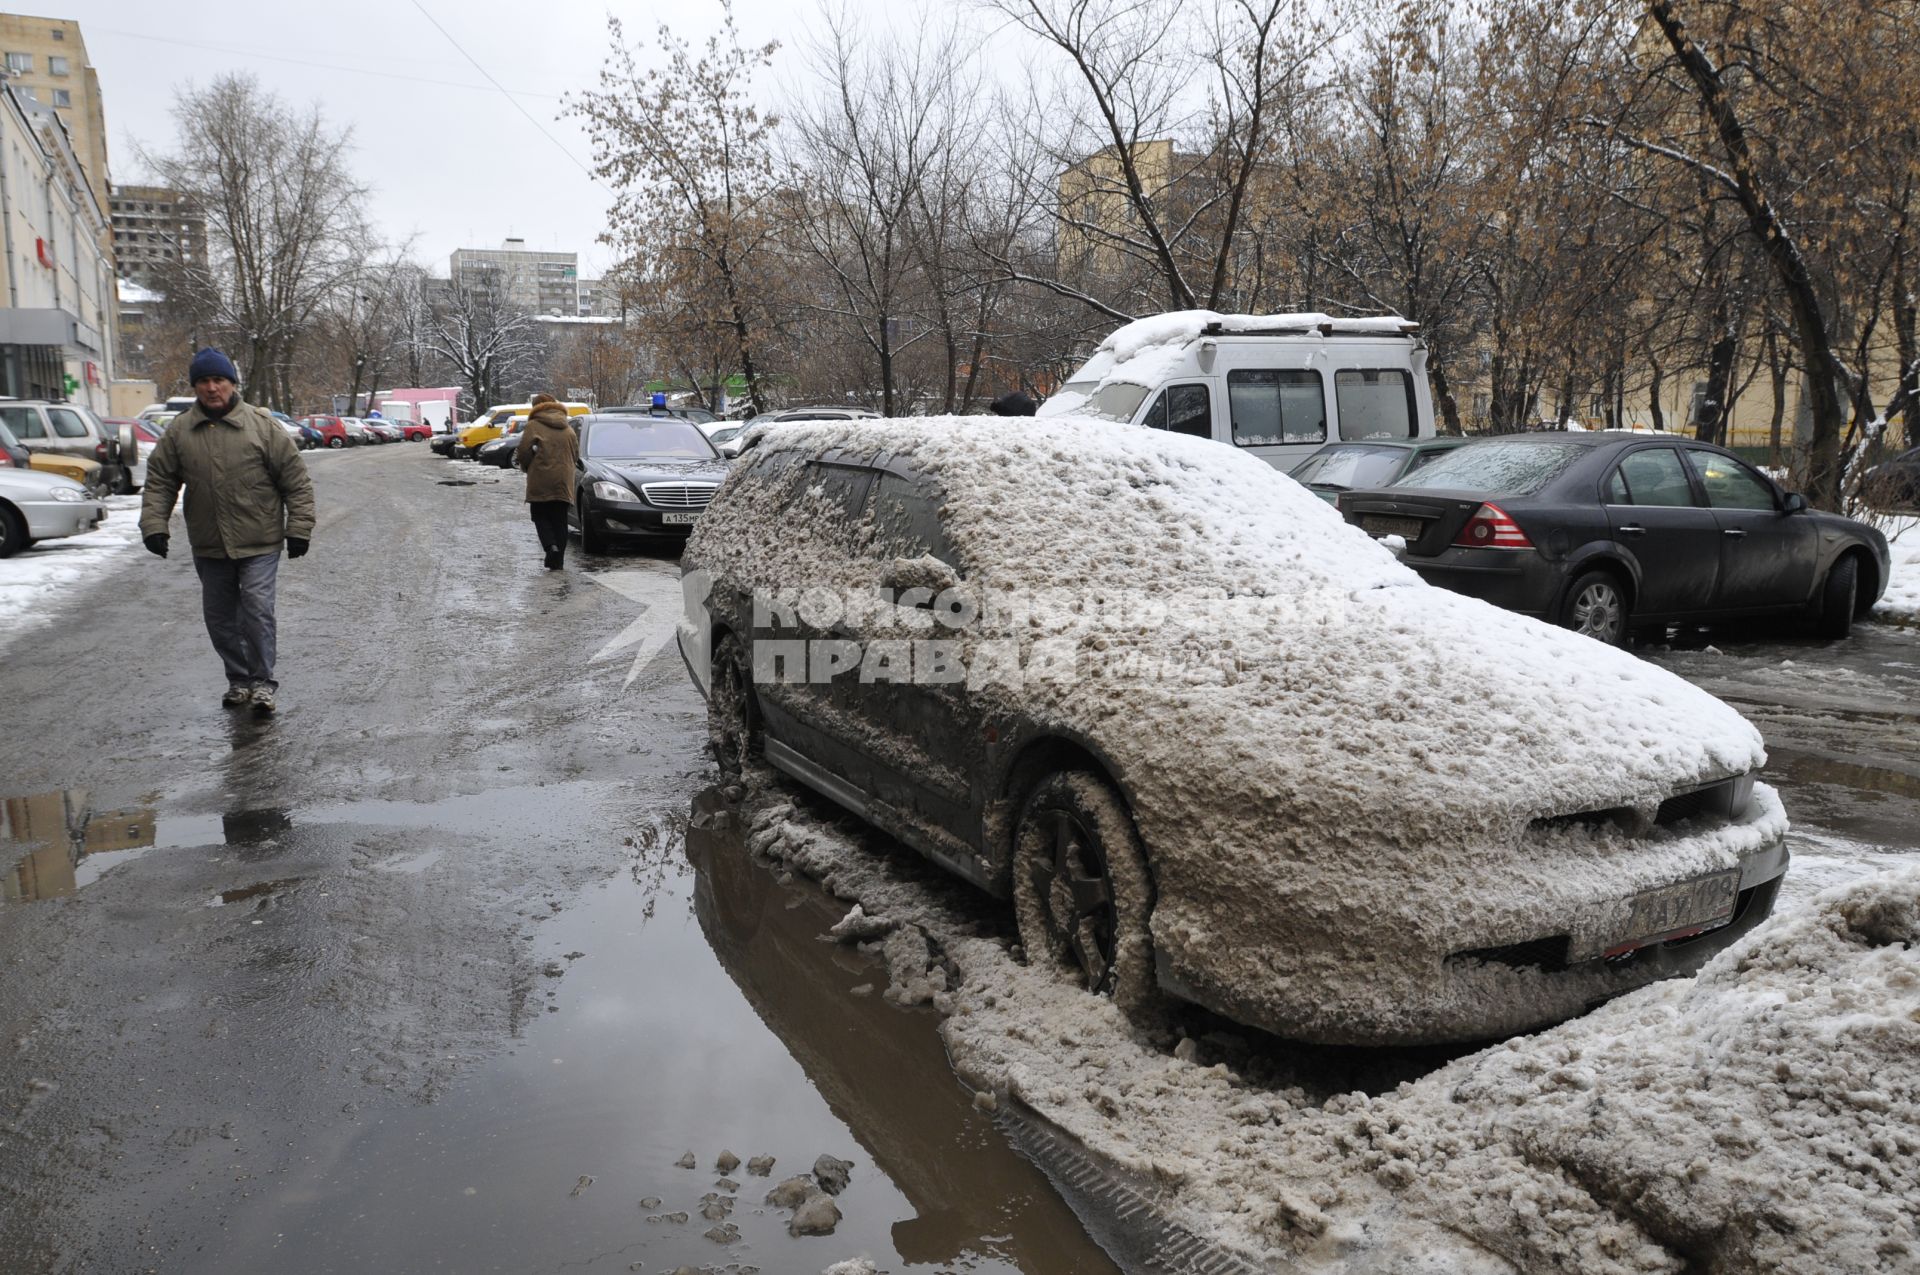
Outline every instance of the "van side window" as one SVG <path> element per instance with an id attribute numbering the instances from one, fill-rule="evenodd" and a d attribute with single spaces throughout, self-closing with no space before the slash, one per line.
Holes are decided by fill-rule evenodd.
<path id="1" fill-rule="evenodd" d="M 1228 393 L 1233 442 L 1240 446 L 1326 442 L 1325 402 L 1320 373 L 1310 370 L 1246 369 L 1228 372 Z"/>
<path id="2" fill-rule="evenodd" d="M 1207 385 L 1201 384 L 1172 385 L 1166 392 L 1167 414 L 1166 428 L 1173 432 L 1201 438 L 1212 438 L 1210 395 Z"/>
<path id="3" fill-rule="evenodd" d="M 37 409 L 29 407 L 0 407 L 0 417 L 18 440 L 44 440 L 47 436 Z"/>
<path id="4" fill-rule="evenodd" d="M 1212 438 L 1210 392 L 1205 384 L 1183 384 L 1169 387 L 1160 394 L 1142 418 L 1140 424 L 1149 428 L 1174 432 L 1202 438 Z"/>
<path id="5" fill-rule="evenodd" d="M 1416 432 L 1416 411 L 1410 374 L 1405 369 L 1348 369 L 1335 373 L 1336 403 L 1340 437 L 1346 440 L 1412 438 Z"/>

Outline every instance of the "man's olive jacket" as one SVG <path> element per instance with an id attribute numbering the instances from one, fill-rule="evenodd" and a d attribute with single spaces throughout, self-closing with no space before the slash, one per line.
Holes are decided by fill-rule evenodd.
<path id="1" fill-rule="evenodd" d="M 265 410 L 237 400 L 224 417 L 209 418 L 199 404 L 173 418 L 149 455 L 140 522 L 141 535 L 164 534 L 181 486 L 186 487 L 185 518 L 194 557 L 243 558 L 279 552 L 286 537 L 311 539 L 316 518 L 312 484 L 295 442 L 279 422 Z"/>

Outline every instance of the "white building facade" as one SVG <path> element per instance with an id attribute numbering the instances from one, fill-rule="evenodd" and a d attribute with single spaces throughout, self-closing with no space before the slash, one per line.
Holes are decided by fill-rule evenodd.
<path id="1" fill-rule="evenodd" d="M 107 216 L 75 152 L 67 127 L 55 110 L 22 97 L 9 85 L 0 81 L 0 248 L 5 252 L 0 273 L 0 394 L 19 398 L 38 397 L 79 402 L 105 415 L 109 410 L 109 387 L 113 377 L 113 333 L 118 303 Z"/>

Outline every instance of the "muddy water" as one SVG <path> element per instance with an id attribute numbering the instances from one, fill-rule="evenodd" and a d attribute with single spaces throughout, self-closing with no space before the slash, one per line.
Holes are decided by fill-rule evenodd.
<path id="1" fill-rule="evenodd" d="M 947 1069 L 930 1011 L 898 1009 L 878 996 L 887 979 L 875 959 L 819 939 L 845 909 L 806 883 L 779 884 L 730 834 L 691 831 L 676 817 L 635 840 L 627 868 L 540 926 L 540 948 L 563 954 L 543 971 L 545 1013 L 536 1014 L 508 1052 L 463 1072 L 428 1106 L 361 1105 L 355 1119 L 311 1133 L 195 1246 L 207 1269 L 313 1272 L 376 1270 L 672 1270 L 681 1264 L 809 1272 L 862 1253 L 889 1270 L 1113 1271 L 1042 1174 L 1012 1151 Z M 784 1213 L 761 1202 L 774 1181 L 809 1169 L 822 1153 L 853 1162 L 852 1183 L 837 1201 L 845 1217 L 831 1237 L 790 1238 Z M 731 1198 L 736 1236 L 716 1243 L 700 1210 L 709 1193 Z M 722 1151 L 777 1159 L 769 1178 L 734 1169 L 730 1190 L 713 1164 Z M 288 884 L 271 878 L 209 901 L 254 907 Z M 391 827 L 395 810 L 327 810 L 326 824 L 352 817 Z M 696 1170 L 675 1166 L 691 1150 Z"/>

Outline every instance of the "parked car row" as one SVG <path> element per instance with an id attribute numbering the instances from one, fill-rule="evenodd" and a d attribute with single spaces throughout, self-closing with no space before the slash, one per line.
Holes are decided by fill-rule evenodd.
<path id="1" fill-rule="evenodd" d="M 83 404 L 33 399 L 4 399 L 0 401 L 0 425 L 10 437 L 8 452 L 10 468 L 32 468 L 58 473 L 111 493 L 124 494 L 138 491 L 145 483 L 145 468 L 140 437 L 133 422 L 106 422 Z"/>

